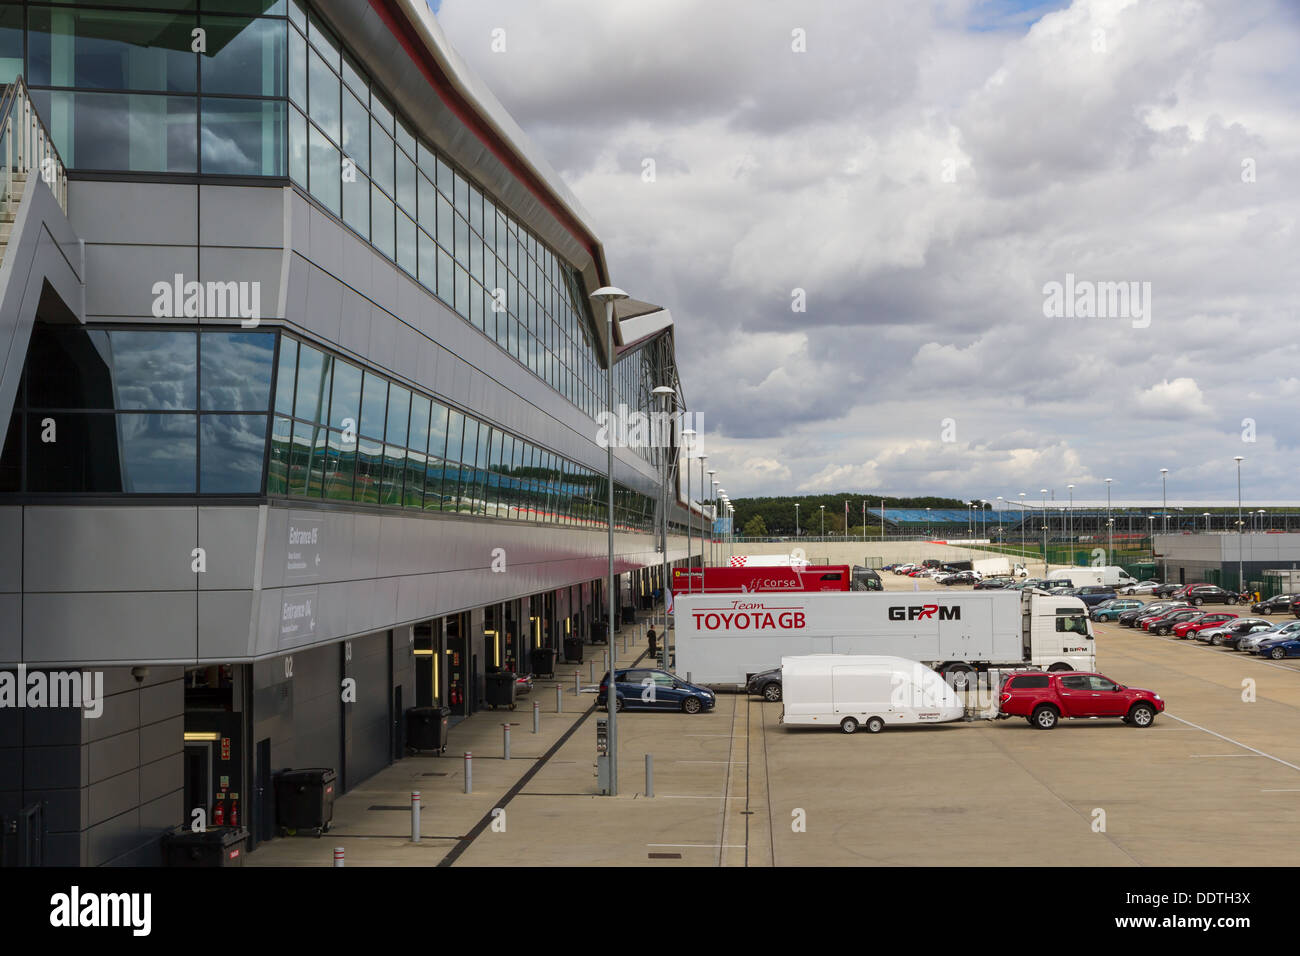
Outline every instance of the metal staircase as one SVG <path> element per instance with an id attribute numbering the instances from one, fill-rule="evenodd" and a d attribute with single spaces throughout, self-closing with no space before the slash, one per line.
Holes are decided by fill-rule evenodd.
<path id="1" fill-rule="evenodd" d="M 3 158 L 3 174 L 0 178 L 0 266 L 3 262 L 16 220 L 18 207 L 26 194 L 29 177 L 35 173 L 49 188 L 66 216 L 68 183 L 66 170 L 43 121 L 33 107 L 30 94 L 21 74 L 13 82 L 4 86 L 0 102 L 0 154 Z"/>

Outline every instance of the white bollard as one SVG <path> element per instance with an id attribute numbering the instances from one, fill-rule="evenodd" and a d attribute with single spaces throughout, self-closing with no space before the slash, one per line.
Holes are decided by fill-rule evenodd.
<path id="1" fill-rule="evenodd" d="M 510 746 L 511 738 L 510 723 L 503 723 L 503 759 L 507 760 L 511 759 L 511 751 Z"/>
<path id="2" fill-rule="evenodd" d="M 345 851 L 343 847 L 334 847 L 334 861 L 333 866 L 336 868 L 344 867 L 344 855 Z"/>
<path id="3" fill-rule="evenodd" d="M 558 682 L 555 685 L 555 692 L 556 714 L 562 714 L 562 689 Z"/>
<path id="4" fill-rule="evenodd" d="M 574 691 L 575 695 L 580 694 L 580 673 L 575 670 L 574 677 Z"/>
<path id="5" fill-rule="evenodd" d="M 464 753 L 464 793 L 469 794 L 473 792 L 472 779 L 472 753 L 468 751 Z"/>
<path id="6" fill-rule="evenodd" d="M 420 823 L 421 813 L 421 799 L 419 791 L 411 791 L 411 822 L 412 834 L 411 839 L 413 843 L 419 843 L 421 838 L 421 827 Z"/>

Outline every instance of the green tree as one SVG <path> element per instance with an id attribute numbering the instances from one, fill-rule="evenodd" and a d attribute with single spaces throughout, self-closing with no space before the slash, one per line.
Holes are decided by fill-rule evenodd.
<path id="1" fill-rule="evenodd" d="M 761 514 L 756 514 L 743 525 L 743 534 L 747 537 L 766 537 L 769 533 L 765 520 Z"/>

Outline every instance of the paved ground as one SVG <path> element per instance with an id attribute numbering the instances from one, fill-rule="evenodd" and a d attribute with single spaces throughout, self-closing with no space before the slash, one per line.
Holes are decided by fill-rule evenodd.
<path id="1" fill-rule="evenodd" d="M 978 864 L 1011 865 L 1291 865 L 1295 860 L 1290 838 L 1300 818 L 1300 662 L 1275 663 L 1224 650 L 1098 624 L 1098 669 L 1122 683 L 1156 689 L 1170 705 L 1152 728 L 1141 730 L 1112 721 L 1065 722 L 1047 733 L 1016 719 L 892 729 L 876 736 L 780 726 L 781 704 L 722 694 L 716 712 L 703 714 L 622 714 L 621 797 L 595 797 L 593 693 L 573 694 L 573 671 L 587 679 L 588 665 L 561 667 L 564 714 L 554 714 L 554 685 L 542 683 L 534 694 L 543 707 L 542 734 L 531 734 L 531 701 L 513 713 L 512 761 L 501 760 L 501 714 L 480 714 L 453 729 L 447 757 L 409 757 L 338 801 L 335 830 L 322 839 L 276 839 L 249 856 L 248 865 L 329 865 L 333 846 L 345 846 L 349 865 L 609 865 L 698 866 Z M 369 808 L 409 805 L 409 791 L 417 787 L 424 798 L 423 842 L 410 843 L 410 812 Z M 474 794 L 464 795 L 461 750 L 474 751 Z M 655 796 L 645 797 L 643 754 L 655 754 Z M 631 662 L 644 647 L 638 627 L 636 642 L 618 660 Z M 911 582 L 885 574 L 887 586 L 910 589 Z M 1253 681 L 1254 702 L 1243 702 L 1243 685 Z"/>

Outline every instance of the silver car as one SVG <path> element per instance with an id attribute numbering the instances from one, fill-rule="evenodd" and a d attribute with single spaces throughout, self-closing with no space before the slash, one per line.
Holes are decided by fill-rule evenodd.
<path id="1" fill-rule="evenodd" d="M 1242 618 L 1228 621 L 1221 625 L 1197 631 L 1191 635 L 1198 641 L 1205 642 L 1217 647 L 1222 646 L 1224 638 L 1233 635 L 1239 635 L 1244 636 L 1248 634 L 1271 629 L 1276 625 L 1272 622 L 1258 618 Z"/>
<path id="2" fill-rule="evenodd" d="M 1248 653 L 1254 653 L 1262 641 L 1285 637 L 1295 636 L 1300 633 L 1300 619 L 1285 624 L 1276 626 L 1267 630 L 1258 631 L 1242 638 L 1236 645 L 1236 650 Z"/>

